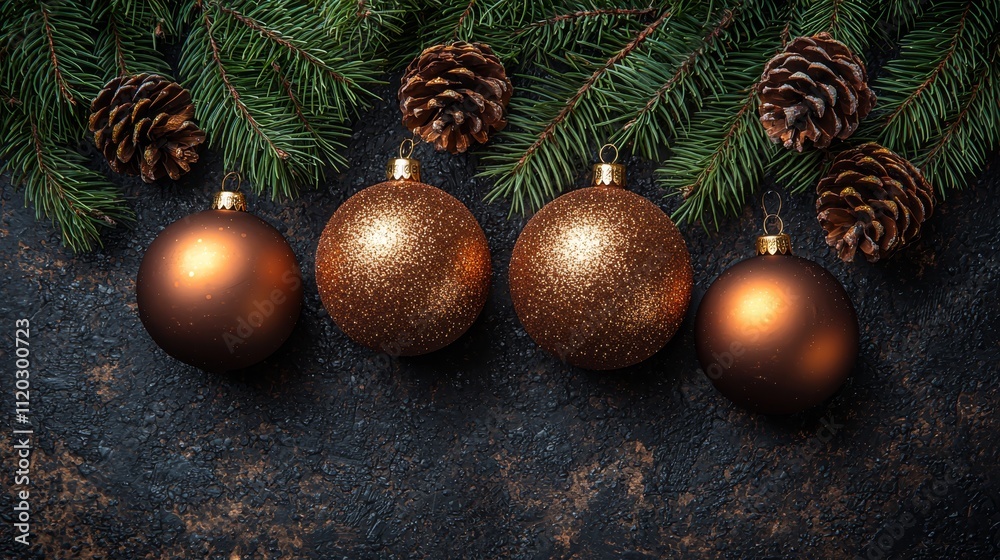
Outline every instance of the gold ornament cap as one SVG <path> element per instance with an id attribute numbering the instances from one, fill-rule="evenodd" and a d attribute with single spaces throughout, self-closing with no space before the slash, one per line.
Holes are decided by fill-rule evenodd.
<path id="1" fill-rule="evenodd" d="M 387 165 L 386 172 L 388 180 L 405 180 L 421 182 L 420 163 L 419 161 L 410 157 L 414 150 L 414 143 L 412 139 L 406 139 L 400 144 L 399 157 L 390 159 Z M 405 147 L 409 143 L 408 151 L 406 155 L 402 155 Z"/>
<path id="2" fill-rule="evenodd" d="M 246 212 L 247 208 L 246 198 L 242 193 L 238 191 L 242 182 L 242 178 L 238 172 L 230 172 L 225 175 L 222 182 L 222 189 L 215 194 L 211 205 L 211 209 L 216 210 L 226 210 Z M 227 181 L 231 178 L 237 182 L 234 190 L 230 191 L 225 190 Z"/>
<path id="3" fill-rule="evenodd" d="M 764 235 L 757 237 L 756 246 L 757 255 L 775 255 L 777 254 L 788 255 L 792 254 L 790 236 L 783 232 L 783 221 L 779 215 L 782 205 L 782 201 L 780 195 L 772 190 L 768 190 L 762 197 L 762 206 L 765 215 L 763 222 Z M 778 203 L 778 208 L 773 212 L 769 212 L 766 200 L 769 195 L 774 195 Z M 770 225 L 779 228 L 776 234 L 770 232 Z"/>
<path id="4" fill-rule="evenodd" d="M 783 233 L 776 235 L 764 235 L 757 238 L 756 245 L 757 255 L 791 254 L 791 244 L 790 235 Z"/>
<path id="5" fill-rule="evenodd" d="M 612 144 L 607 144 L 601 147 L 600 155 L 601 161 L 593 166 L 593 174 L 592 187 L 603 186 L 624 188 L 626 185 L 626 167 L 622 164 L 617 163 L 619 154 L 617 147 Z M 612 162 L 606 162 L 604 158 L 604 151 L 608 148 L 614 149 L 614 158 Z"/>

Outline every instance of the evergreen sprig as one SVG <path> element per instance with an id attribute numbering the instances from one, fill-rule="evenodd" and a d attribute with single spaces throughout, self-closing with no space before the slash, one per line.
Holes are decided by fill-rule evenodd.
<path id="1" fill-rule="evenodd" d="M 132 212 L 124 203 L 120 191 L 101 174 L 86 167 L 86 157 L 54 141 L 58 136 L 42 121 L 35 121 L 32 116 L 16 105 L 4 104 L 0 116 L 4 128 L 0 143 L 9 148 L 5 153 L 8 168 L 11 172 L 13 180 L 24 184 L 27 199 L 33 202 L 38 218 L 46 216 L 61 228 L 63 243 L 75 250 L 90 250 L 100 239 L 100 231 L 119 222 L 132 220 Z"/>
<path id="2" fill-rule="evenodd" d="M 190 84 L 199 122 L 209 136 L 210 146 L 221 148 L 226 166 L 241 169 L 257 192 L 269 189 L 273 198 L 294 196 L 299 185 L 319 183 L 325 164 L 344 165 L 338 151 L 346 134 L 344 127 L 328 124 L 342 122 L 354 115 L 357 107 L 373 96 L 364 86 L 376 82 L 375 66 L 346 55 L 323 26 L 323 17 L 312 5 L 286 0 L 265 3 L 194 1 L 186 18 L 192 26 L 183 46 L 179 68 L 181 76 Z"/>
<path id="3" fill-rule="evenodd" d="M 947 126 L 941 130 L 922 147 L 916 159 L 924 174 L 944 197 L 949 190 L 961 188 L 967 184 L 969 177 L 979 172 L 985 164 L 992 148 L 1000 144 L 1000 129 L 996 125 L 996 114 L 1000 107 L 1000 42 L 995 35 L 990 57 L 983 61 L 968 92 L 961 98 L 957 111 L 946 118 Z"/>
<path id="4" fill-rule="evenodd" d="M 74 150 L 85 136 L 89 100 L 112 76 L 151 71 L 177 77 L 193 93 L 198 121 L 228 168 L 242 170 L 257 190 L 282 198 L 321 180 L 325 168 L 345 164 L 340 153 L 348 124 L 372 97 L 368 88 L 431 44 L 460 40 L 490 43 L 516 81 L 508 126 L 483 152 L 481 173 L 496 182 L 488 197 L 508 199 L 513 213 L 539 208 L 587 171 L 598 147 L 611 139 L 622 149 L 658 162 L 658 182 L 683 199 L 675 216 L 684 221 L 716 222 L 738 210 L 766 174 L 795 190 L 811 190 L 837 149 L 874 139 L 914 161 L 941 192 L 962 186 L 1000 144 L 999 3 L 970 0 L 782 0 L 274 0 L 266 3 L 247 0 L 7 0 L 0 9 L 0 156 L 38 212 L 59 223 L 65 243 L 75 249 L 90 248 L 105 225 L 128 219 L 129 211 L 119 191 Z M 769 142 L 757 120 L 755 87 L 764 63 L 794 37 L 825 31 L 847 44 L 863 58 L 888 57 L 886 64 L 868 66 L 879 103 L 854 137 L 827 150 L 788 151 Z M 898 37 L 899 49 L 884 54 L 887 37 Z"/>
<path id="5" fill-rule="evenodd" d="M 94 0 L 87 2 L 63 0 L 5 2 L 0 11 L 0 54 L 5 60 L 0 72 L 4 102 L 0 123 L 5 132 L 0 157 L 25 189 L 26 200 L 60 225 L 66 245 L 83 250 L 98 242 L 101 227 L 130 215 L 119 191 L 99 173 L 89 170 L 73 149 L 85 136 L 90 100 L 113 76 L 149 72 L 179 77 L 196 101 L 196 117 L 209 136 L 210 145 L 222 151 L 225 166 L 243 171 L 258 192 L 267 191 L 274 197 L 292 196 L 300 186 L 318 184 L 327 165 L 344 165 L 340 152 L 348 122 L 373 95 L 366 88 L 380 79 L 380 61 L 368 47 L 384 43 L 358 41 L 359 33 L 367 36 L 374 27 L 362 25 L 353 33 L 342 33 L 327 1 L 318 6 L 307 0 L 244 1 L 240 0 Z M 183 42 L 177 67 L 172 69 L 164 53 L 169 40 Z M 388 25 L 383 38 L 401 31 L 403 27 Z"/>
<path id="6" fill-rule="evenodd" d="M 38 217 L 48 217 L 59 226 L 64 244 L 75 250 L 87 250 L 100 243 L 99 232 L 106 227 L 131 219 L 131 212 L 117 188 L 102 175 L 85 167 L 86 158 L 68 147 L 77 145 L 85 130 L 85 115 L 91 98 L 102 84 L 102 72 L 95 57 L 97 33 L 87 6 L 69 2 L 39 2 L 8 2 L 0 12 L 0 81 L 4 85 L 0 102 L 0 157 L 4 158 L 3 169 L 10 171 L 13 180 L 24 185 L 26 202 L 34 204 Z"/>
<path id="7" fill-rule="evenodd" d="M 506 142 L 486 156 L 483 176 L 495 177 L 495 186 L 489 198 L 510 198 L 513 212 L 537 209 L 573 181 L 579 169 L 579 162 L 586 161 L 593 151 L 596 136 L 593 132 L 608 121 L 609 98 L 606 93 L 612 86 L 612 70 L 635 52 L 670 19 L 674 12 L 670 7 L 664 7 L 657 17 L 607 59 L 574 52 L 565 57 L 566 70 L 546 68 L 542 76 L 521 78 L 534 81 L 534 85 L 524 88 L 528 95 L 513 102 L 511 124 L 519 130 L 506 134 Z M 599 50 L 598 45 L 589 45 L 592 49 Z"/>
<path id="8" fill-rule="evenodd" d="M 946 125 L 946 117 L 958 111 L 963 92 L 968 92 L 976 72 L 984 64 L 985 46 L 991 42 L 1000 13 L 1000 4 L 968 0 L 935 3 L 933 17 L 922 19 L 900 42 L 900 56 L 886 64 L 881 76 L 872 84 L 879 96 L 876 114 L 870 118 L 864 134 L 875 136 L 885 146 L 909 157 L 913 156 L 934 137 L 940 135 Z"/>

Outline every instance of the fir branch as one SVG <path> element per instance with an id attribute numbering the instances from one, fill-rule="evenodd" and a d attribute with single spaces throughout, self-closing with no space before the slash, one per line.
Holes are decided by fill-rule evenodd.
<path id="1" fill-rule="evenodd" d="M 725 7 L 717 16 L 716 23 L 705 28 L 696 21 L 676 20 L 672 33 L 684 36 L 702 36 L 676 53 L 669 42 L 657 43 L 649 48 L 649 54 L 641 54 L 630 64 L 623 65 L 615 69 L 617 87 L 614 99 L 622 108 L 621 114 L 611 124 L 625 122 L 615 135 L 615 141 L 621 144 L 633 144 L 637 152 L 651 159 L 658 157 L 658 151 L 668 143 L 669 138 L 685 128 L 690 121 L 690 108 L 699 108 L 704 97 L 717 94 L 724 89 L 721 60 L 725 55 L 725 44 L 745 39 L 748 31 L 764 23 L 758 18 L 748 17 L 751 21 L 742 23 L 730 34 L 730 28 L 748 14 L 743 2 L 739 1 Z"/>
<path id="2" fill-rule="evenodd" d="M 568 100 L 563 108 L 546 126 L 532 145 L 528 148 L 515 165 L 512 172 L 516 173 L 522 169 L 526 163 L 543 144 L 553 138 L 556 130 L 574 110 L 579 102 L 598 81 L 608 73 L 610 69 L 619 63 L 633 51 L 670 16 L 670 12 L 665 11 L 652 23 L 636 36 L 633 40 L 614 55 L 601 67 L 595 70 L 590 77 L 586 79 L 574 95 Z"/>
<path id="3" fill-rule="evenodd" d="M 87 8 L 71 2 L 50 3 L 44 2 L 22 3 L 19 9 L 5 8 L 0 41 L 10 49 L 9 62 L 0 67 L 0 81 L 8 85 L 12 95 L 24 102 L 25 112 L 38 120 L 44 119 L 52 124 L 48 129 L 64 141 L 81 137 L 82 112 L 102 84 L 93 54 L 95 33 Z"/>
<path id="4" fill-rule="evenodd" d="M 948 47 L 939 61 L 933 68 L 908 96 L 904 98 L 886 118 L 889 123 L 893 122 L 914 105 L 918 100 L 944 73 L 950 62 L 954 59 L 959 43 L 968 21 L 969 13 L 972 7 L 972 1 L 970 0 L 966 5 L 959 17 Z"/>
<path id="5" fill-rule="evenodd" d="M 332 40 L 322 29 L 322 15 L 309 5 L 283 0 L 262 4 L 250 10 L 209 0 L 193 4 L 190 21 L 196 22 L 182 48 L 180 73 L 190 81 L 199 123 L 207 131 L 211 145 L 222 149 L 226 167 L 241 169 L 258 193 L 269 187 L 272 198 L 292 196 L 302 184 L 317 184 L 322 178 L 325 164 L 341 165 L 345 160 L 336 153 L 346 132 L 338 125 L 345 112 L 352 110 L 362 90 L 356 85 L 373 70 L 360 71 L 358 63 L 348 62 L 335 66 L 332 61 L 340 61 L 319 47 L 332 45 Z M 353 99 L 344 99 L 346 89 L 355 91 Z M 334 78 L 334 73 L 350 79 L 342 82 Z M 307 88 L 297 89 L 294 84 L 310 84 Z"/>
<path id="6" fill-rule="evenodd" d="M 247 106 L 242 100 L 239 91 L 233 86 L 228 72 L 220 54 L 219 46 L 212 33 L 212 20 L 208 10 L 202 8 L 205 36 L 211 51 L 211 59 L 214 64 L 217 73 L 229 95 L 229 99 L 241 117 L 250 127 L 256 136 L 267 144 L 274 155 L 283 160 L 290 158 L 289 153 L 277 145 L 277 140 L 270 137 L 262 128 Z M 197 3 L 201 8 L 201 0 Z"/>
<path id="7" fill-rule="evenodd" d="M 275 75 L 278 79 L 285 94 L 292 105 L 296 116 L 302 125 L 309 133 L 318 146 L 323 157 L 336 167 L 346 166 L 348 161 L 338 152 L 346 146 L 335 139 L 347 136 L 348 131 L 341 126 L 331 123 L 329 119 L 320 118 L 318 122 L 314 122 L 300 102 L 294 86 L 283 72 L 277 62 L 272 62 L 272 67 Z"/>
<path id="8" fill-rule="evenodd" d="M 369 58 L 382 53 L 395 54 L 399 51 L 408 49 L 402 40 L 405 31 L 414 24 L 406 19 L 417 12 L 416 0 L 314 0 L 316 6 L 324 18 L 326 27 L 338 45 L 351 51 L 364 58 Z"/>
<path id="9" fill-rule="evenodd" d="M 125 204 L 118 189 L 99 174 L 85 167 L 86 159 L 79 154 L 66 149 L 54 141 L 51 131 L 22 110 L 21 106 L 6 104 L 0 107 L 0 121 L 5 132 L 0 138 L 0 156 L 7 160 L 2 167 L 11 171 L 13 182 L 24 184 L 26 202 L 34 204 L 38 217 L 46 216 L 60 227 L 63 244 L 76 251 L 86 251 L 100 244 L 99 232 L 122 221 L 131 221 L 132 213 Z"/>
<path id="10" fill-rule="evenodd" d="M 658 171 L 661 184 L 683 196 L 683 202 L 674 215 L 679 222 L 693 222 L 700 219 L 706 228 L 705 216 L 709 213 L 717 226 L 722 214 L 737 212 L 748 194 L 760 182 L 765 165 L 764 155 L 770 143 L 757 121 L 755 93 L 728 94 L 705 106 L 689 132 L 672 146 L 672 155 Z"/>
<path id="11" fill-rule="evenodd" d="M 43 26 L 47 48 L 47 55 L 51 62 L 51 66 L 54 80 L 60 94 L 66 101 L 72 105 L 76 105 L 76 99 L 64 77 L 60 64 L 60 58 L 55 46 L 55 40 L 53 34 L 53 28 L 51 24 L 49 11 L 44 5 L 40 5 L 39 12 L 43 21 Z"/>
<path id="12" fill-rule="evenodd" d="M 588 128 L 606 121 L 605 108 L 595 84 L 608 78 L 610 70 L 639 48 L 673 13 L 666 8 L 655 20 L 640 31 L 623 47 L 587 75 L 583 72 L 565 72 L 563 85 L 572 92 L 564 102 L 551 102 L 534 108 L 545 111 L 554 110 L 543 122 L 537 123 L 518 117 L 512 117 L 512 124 L 519 126 L 524 132 L 506 135 L 513 143 L 485 157 L 490 164 L 483 172 L 484 176 L 498 177 L 494 189 L 488 196 L 490 200 L 502 197 L 511 199 L 511 212 L 522 212 L 528 208 L 537 209 L 573 179 L 575 170 L 571 160 L 586 160 L 595 137 Z M 574 92 L 569 85 L 578 74 L 583 78 Z M 543 91 L 535 91 L 544 98 L 552 95 Z"/>
<path id="13" fill-rule="evenodd" d="M 99 22 L 102 31 L 97 38 L 97 52 L 98 66 L 104 69 L 103 79 L 107 81 L 114 77 L 142 73 L 154 73 L 170 77 L 171 73 L 170 68 L 156 47 L 155 38 L 152 32 L 156 24 L 156 13 L 143 2 L 137 5 L 123 6 L 119 3 L 105 4 L 103 8 L 95 9 L 95 21 Z"/>
<path id="14" fill-rule="evenodd" d="M 873 19 L 868 11 L 873 2 L 858 0 L 817 0 L 805 4 L 799 9 L 797 16 L 793 19 L 790 31 L 794 36 L 811 35 L 822 32 L 828 32 L 836 39 L 844 43 L 856 53 L 863 53 L 867 47 L 874 27 L 871 23 Z"/>
<path id="15" fill-rule="evenodd" d="M 943 2 L 936 7 L 934 17 L 918 21 L 914 29 L 902 39 L 900 57 L 890 61 L 873 87 L 879 95 L 879 104 L 859 135 L 863 139 L 876 139 L 887 147 L 904 155 L 912 155 L 944 129 L 944 116 L 957 112 L 960 96 L 973 79 L 975 70 L 983 64 L 984 46 L 990 43 L 995 23 L 1000 16 L 1000 6 L 993 3 L 982 4 L 970 0 L 965 2 Z"/>
<path id="16" fill-rule="evenodd" d="M 567 11 L 538 20 L 494 38 L 493 46 L 511 60 L 557 60 L 567 49 L 579 49 L 581 45 L 604 45 L 617 42 L 619 37 L 626 37 L 626 41 L 642 30 L 648 23 L 660 13 L 661 9 L 647 4 L 643 6 L 628 6 L 622 2 L 606 3 L 593 3 L 589 9 L 579 9 L 585 7 L 572 2 L 563 8 Z"/>
<path id="17" fill-rule="evenodd" d="M 462 29 L 468 19 L 477 0 L 469 0 L 467 5 L 459 17 L 454 27 L 451 37 L 452 41 L 457 40 Z"/>
<path id="18" fill-rule="evenodd" d="M 280 34 L 266 27 L 256 20 L 232 8 L 219 4 L 219 10 L 228 15 L 275 44 L 291 52 L 293 56 L 300 58 L 334 80 L 344 84 L 355 85 L 351 79 L 333 70 L 323 61 L 306 49 L 287 39 Z"/>
<path id="19" fill-rule="evenodd" d="M 756 89 L 764 65 L 785 39 L 783 29 L 796 28 L 802 15 L 793 12 L 786 23 L 772 21 L 771 25 L 751 40 L 744 41 L 741 50 L 725 57 L 725 91 L 691 118 L 691 127 L 671 146 L 672 154 L 658 170 L 659 183 L 683 196 L 683 200 L 674 217 L 681 222 L 701 221 L 706 228 L 708 214 L 717 226 L 722 215 L 736 212 L 762 178 L 773 148 L 758 121 Z"/>
<path id="20" fill-rule="evenodd" d="M 375 96 L 361 85 L 378 82 L 376 75 L 377 64 L 349 60 L 345 51 L 341 51 L 322 27 L 322 15 L 307 4 L 290 0 L 277 0 L 264 4 L 246 3 L 242 9 L 213 0 L 208 0 L 212 7 L 237 26 L 224 26 L 221 32 L 226 38 L 226 43 L 243 47 L 239 58 L 246 61 L 260 59 L 267 61 L 278 60 L 294 82 L 311 84 L 309 92 L 301 101 L 312 110 L 325 111 L 332 109 L 336 111 L 335 119 L 340 120 L 355 114 L 356 108 Z M 261 70 L 267 70 L 269 65 L 263 64 Z"/>
<path id="21" fill-rule="evenodd" d="M 995 39 L 991 56 L 981 67 L 971 88 L 965 97 L 957 112 L 948 119 L 950 123 L 915 160 L 928 180 L 935 186 L 943 198 L 950 189 L 964 188 L 968 177 L 980 171 L 985 164 L 989 154 L 1000 142 L 1000 129 L 996 122 L 1000 105 L 1000 42 Z"/>
<path id="22" fill-rule="evenodd" d="M 644 8 L 615 8 L 595 9 L 571 12 L 554 16 L 541 21 L 531 23 L 526 27 L 515 31 L 515 36 L 521 36 L 530 29 L 549 26 L 582 19 L 587 19 L 607 17 L 618 17 L 625 16 L 641 18 L 652 15 L 656 13 L 656 9 L 652 7 Z"/>

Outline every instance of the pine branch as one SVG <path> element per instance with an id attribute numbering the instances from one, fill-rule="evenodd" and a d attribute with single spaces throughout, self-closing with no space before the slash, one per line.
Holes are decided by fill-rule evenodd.
<path id="1" fill-rule="evenodd" d="M 615 68 L 616 82 L 615 94 L 609 94 L 621 108 L 621 114 L 610 123 L 620 127 L 614 139 L 620 145 L 633 144 L 636 152 L 650 159 L 657 158 L 670 139 L 688 126 L 692 109 L 698 110 L 706 97 L 715 96 L 724 90 L 723 63 L 726 53 L 726 45 L 744 40 L 766 23 L 760 17 L 761 2 L 749 2 L 756 5 L 753 10 L 748 9 L 744 1 L 736 1 L 717 13 L 714 24 L 705 26 L 692 16 L 675 18 L 670 34 L 698 38 L 694 42 L 682 42 L 683 48 L 677 50 L 671 40 L 652 41 L 648 52 L 640 53 L 628 63 Z"/>
<path id="2" fill-rule="evenodd" d="M 325 164 L 341 165 L 344 161 L 336 152 L 346 131 L 338 125 L 345 113 L 352 112 L 365 92 L 358 84 L 367 79 L 369 70 L 362 72 L 355 63 L 343 62 L 318 46 L 332 45 L 330 37 L 321 31 L 322 16 L 306 3 L 293 5 L 287 0 L 279 0 L 248 9 L 243 4 L 223 5 L 215 1 L 195 2 L 190 20 L 195 22 L 182 50 L 180 72 L 190 83 L 199 122 L 208 134 L 211 146 L 222 149 L 226 167 L 242 169 L 258 193 L 268 187 L 273 198 L 292 196 L 302 184 L 317 184 L 322 178 Z"/>
<path id="3" fill-rule="evenodd" d="M 19 106 L 4 104 L 0 112 L 0 121 L 5 132 L 0 139 L 0 154 L 6 161 L 3 168 L 11 170 L 13 182 L 24 184 L 26 202 L 34 204 L 38 217 L 46 216 L 60 227 L 63 243 L 75 251 L 86 251 L 100 244 L 99 232 L 121 221 L 131 221 L 132 213 L 125 204 L 118 189 L 99 174 L 85 167 L 86 159 L 78 153 L 66 149 L 54 141 L 54 136 L 41 122 L 37 122 Z"/>
<path id="4" fill-rule="evenodd" d="M 836 39 L 844 43 L 856 53 L 861 54 L 867 48 L 873 28 L 873 19 L 868 11 L 873 2 L 858 0 L 817 0 L 803 5 L 794 19 L 790 31 L 793 37 L 828 32 Z"/>
<path id="5" fill-rule="evenodd" d="M 411 23 L 407 18 L 419 9 L 412 0 L 315 0 L 316 7 L 325 19 L 325 25 L 338 45 L 348 49 L 362 57 L 367 57 L 374 53 L 394 53 L 400 49 L 399 40 Z"/>
<path id="6" fill-rule="evenodd" d="M 950 189 L 964 188 L 968 178 L 982 169 L 989 155 L 1000 142 L 1000 128 L 997 124 L 1000 101 L 1000 41 L 995 39 L 990 58 L 981 67 L 971 88 L 962 101 L 957 113 L 948 118 L 949 125 L 934 139 L 916 160 L 926 178 L 935 186 L 943 198 Z"/>
<path id="7" fill-rule="evenodd" d="M 95 32 L 87 8 L 72 2 L 34 2 L 22 4 L 19 10 L 5 10 L 1 43 L 8 45 L 10 52 L 9 63 L 0 68 L 0 81 L 8 85 L 13 96 L 21 100 L 26 114 L 51 123 L 50 130 L 64 141 L 81 137 L 82 114 L 103 83 L 93 57 Z"/>
<path id="8" fill-rule="evenodd" d="M 588 74 L 578 68 L 573 72 L 558 73 L 550 70 L 542 81 L 562 86 L 562 92 L 572 91 L 574 82 L 579 84 L 564 102 L 544 89 L 528 89 L 543 101 L 530 108 L 522 107 L 532 102 L 522 99 L 512 111 L 511 124 L 519 128 L 519 132 L 505 135 L 510 142 L 502 145 L 484 159 L 489 163 L 481 175 L 497 178 L 494 189 L 487 197 L 492 200 L 501 197 L 511 199 L 511 212 L 522 212 L 529 208 L 537 209 L 573 180 L 577 167 L 574 162 L 586 161 L 598 136 L 593 129 L 600 123 L 607 121 L 606 106 L 596 85 L 609 77 L 610 70 L 639 48 L 672 15 L 671 11 L 665 9 L 654 21 L 645 27 L 624 46 L 602 64 L 594 64 L 594 69 Z M 546 116 L 542 119 L 529 119 L 519 116 L 518 109 Z"/>
<path id="9" fill-rule="evenodd" d="M 876 138 L 885 146 L 904 155 L 913 155 L 932 138 L 940 134 L 944 127 L 944 116 L 957 112 L 961 93 L 972 80 L 975 70 L 984 63 L 983 45 L 989 44 L 995 20 L 1000 17 L 1000 7 L 992 3 L 983 4 L 971 0 L 964 2 L 942 2 L 901 41 L 901 56 L 885 65 L 883 75 L 872 85 L 880 97 L 875 114 L 869 117 L 868 122 L 860 134 L 861 138 Z"/>
<path id="10" fill-rule="evenodd" d="M 156 47 L 154 32 L 157 21 L 156 13 L 144 2 L 126 6 L 121 2 L 105 5 L 101 8 L 95 7 L 95 18 L 102 30 L 97 39 L 97 52 L 98 66 L 104 69 L 103 79 L 107 81 L 113 77 L 147 72 L 171 77 L 170 67 Z"/>

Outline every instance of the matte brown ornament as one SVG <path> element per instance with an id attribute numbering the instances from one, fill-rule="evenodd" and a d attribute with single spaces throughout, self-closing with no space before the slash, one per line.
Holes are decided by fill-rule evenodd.
<path id="1" fill-rule="evenodd" d="M 710 286 L 698 309 L 695 325 L 696 351 L 703 371 L 722 394 L 741 407 L 765 414 L 793 414 L 820 404 L 834 394 L 850 374 L 858 352 L 859 330 L 856 313 L 847 293 L 834 276 L 815 262 L 792 255 L 788 234 L 760 236 L 757 243 L 758 255 L 737 264 L 723 272 Z"/>
<path id="2" fill-rule="evenodd" d="M 528 334 L 546 351 L 575 366 L 596 370 L 623 368 L 645 360 L 661 349 L 676 332 L 687 310 L 692 287 L 692 270 L 686 245 L 676 226 L 662 210 L 646 199 L 625 189 L 625 167 L 615 163 L 595 164 L 593 186 L 562 195 L 535 214 L 522 231 L 514 247 L 509 270 L 510 289 L 515 310 Z"/>
<path id="3" fill-rule="evenodd" d="M 388 164 L 388 181 L 367 188 L 354 195 L 336 210 L 321 236 L 316 253 L 316 280 L 323 304 L 336 324 L 353 340 L 374 350 L 396 355 L 410 356 L 425 354 L 447 346 L 469 329 L 480 313 L 488 295 L 491 276 L 490 252 L 485 235 L 471 212 L 457 199 L 440 189 L 420 182 L 419 162 L 401 155 Z"/>
<path id="4" fill-rule="evenodd" d="M 228 371 L 244 368 L 264 360 L 280 347 L 290 335 L 300 314 L 302 297 L 301 273 L 292 249 L 276 229 L 259 218 L 246 212 L 245 198 L 239 192 L 223 191 L 216 195 L 212 208 L 179 220 L 163 230 L 147 249 L 140 266 L 136 283 L 136 297 L 141 321 L 157 345 L 176 359 L 208 371 Z"/>

